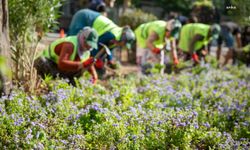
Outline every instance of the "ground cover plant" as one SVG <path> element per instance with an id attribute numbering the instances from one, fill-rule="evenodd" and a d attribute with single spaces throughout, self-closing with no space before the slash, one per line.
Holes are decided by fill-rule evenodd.
<path id="1" fill-rule="evenodd" d="M 250 137 L 249 123 L 250 117 L 250 69 L 243 66 L 239 67 L 233 66 L 223 70 L 215 69 L 206 64 L 203 68 L 197 67 L 187 71 L 183 70 L 180 74 L 139 76 L 140 75 L 129 75 L 125 77 L 111 79 L 104 85 L 101 84 L 93 85 L 87 80 L 80 79 L 76 87 L 69 85 L 66 80 L 60 80 L 53 82 L 48 80 L 43 83 L 49 87 L 49 92 L 36 95 L 26 93 L 20 88 L 15 88 L 9 96 L 3 96 L 0 100 L 0 145 L 1 149 L 248 149 L 250 146 L 249 136 Z"/>

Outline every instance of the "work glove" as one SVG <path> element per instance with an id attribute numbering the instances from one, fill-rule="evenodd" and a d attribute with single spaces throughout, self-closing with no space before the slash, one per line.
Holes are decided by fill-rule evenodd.
<path id="1" fill-rule="evenodd" d="M 192 56 L 192 58 L 195 63 L 199 63 L 199 58 L 197 54 L 195 53 L 193 53 Z"/>
<path id="2" fill-rule="evenodd" d="M 179 64 L 179 60 L 175 57 L 174 58 L 174 65 L 178 65 Z"/>
<path id="3" fill-rule="evenodd" d="M 104 66 L 104 64 L 102 60 L 101 59 L 97 59 L 96 64 L 95 62 L 95 67 L 99 69 L 102 69 Z"/>
<path id="4" fill-rule="evenodd" d="M 91 66 L 88 70 L 92 77 L 90 80 L 90 81 L 92 84 L 96 84 L 96 83 L 98 79 L 98 75 L 96 73 L 95 67 L 93 66 Z"/>
<path id="5" fill-rule="evenodd" d="M 90 58 L 83 62 L 83 67 L 85 68 L 90 67 L 90 64 L 91 66 L 94 62 L 95 61 L 93 57 L 90 57 Z"/>
<path id="6" fill-rule="evenodd" d="M 156 47 L 152 49 L 152 52 L 156 54 L 160 54 L 161 50 L 160 48 L 156 48 Z"/>

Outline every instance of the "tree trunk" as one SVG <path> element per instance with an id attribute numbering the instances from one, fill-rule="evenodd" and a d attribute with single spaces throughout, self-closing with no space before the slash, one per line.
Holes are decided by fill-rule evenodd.
<path id="1" fill-rule="evenodd" d="M 8 18 L 8 0 L 0 0 L 1 7 L 0 8 L 0 30 L 0 55 L 2 56 L 6 59 L 6 63 L 3 65 L 7 65 L 7 68 L 10 69 L 11 67 L 10 49 L 9 29 Z M 0 88 L 1 95 L 4 91 L 4 93 L 8 93 L 10 91 L 12 83 L 11 81 L 11 77 L 7 76 L 4 72 L 0 72 L 0 76 L 1 84 L 2 85 Z"/>

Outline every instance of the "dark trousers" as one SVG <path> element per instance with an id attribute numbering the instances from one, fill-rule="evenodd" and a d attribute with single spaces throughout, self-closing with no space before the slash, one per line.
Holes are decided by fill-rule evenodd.
<path id="1" fill-rule="evenodd" d="M 69 82 L 74 85 L 75 85 L 75 83 L 74 78 L 78 78 L 82 76 L 83 72 L 83 70 L 82 69 L 76 72 L 64 72 L 58 69 L 57 64 L 51 60 L 45 57 L 41 56 L 36 59 L 34 63 L 34 67 L 36 68 L 38 74 L 44 79 L 45 79 L 46 75 L 50 75 L 54 78 L 59 77 L 66 79 L 69 79 Z"/>

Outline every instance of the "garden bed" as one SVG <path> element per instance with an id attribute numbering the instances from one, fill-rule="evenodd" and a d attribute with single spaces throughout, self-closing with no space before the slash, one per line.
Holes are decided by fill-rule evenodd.
<path id="1" fill-rule="evenodd" d="M 40 95 L 32 95 L 24 93 L 22 89 L 15 89 L 9 96 L 5 96 L 0 99 L 0 147 L 6 149 L 100 149 L 247 149 L 250 145 L 249 119 L 250 97 L 250 72 L 249 68 L 241 67 L 233 67 L 226 70 L 221 70 L 213 69 L 208 65 L 203 68 L 202 72 L 198 72 L 196 67 L 189 72 L 184 71 L 178 75 L 166 75 L 162 76 L 158 75 L 146 76 L 128 75 L 125 77 L 110 79 L 105 86 L 98 84 L 93 86 L 89 81 L 81 79 L 77 87 L 73 87 L 68 85 L 67 81 L 58 80 L 54 82 L 46 81 L 45 86 L 48 86 L 49 93 Z"/>

